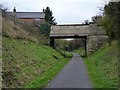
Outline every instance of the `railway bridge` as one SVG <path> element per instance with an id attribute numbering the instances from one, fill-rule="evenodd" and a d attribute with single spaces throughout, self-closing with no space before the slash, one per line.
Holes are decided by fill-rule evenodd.
<path id="1" fill-rule="evenodd" d="M 105 33 L 105 31 L 102 27 L 97 25 L 98 24 L 90 24 L 86 25 L 82 24 L 71 24 L 73 25 L 68 24 L 70 25 L 55 25 L 51 26 L 50 39 L 50 46 L 54 48 L 55 48 L 55 39 L 59 39 L 74 38 L 83 38 L 85 41 L 84 48 L 85 46 L 85 54 L 88 55 L 92 53 L 100 47 L 108 38 L 108 37 Z"/>

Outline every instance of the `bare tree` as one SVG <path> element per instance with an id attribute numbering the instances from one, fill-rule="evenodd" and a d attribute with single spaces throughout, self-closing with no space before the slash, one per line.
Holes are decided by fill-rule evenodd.
<path id="1" fill-rule="evenodd" d="M 5 17 L 6 12 L 8 9 L 8 8 L 1 4 L 0 5 L 0 9 L 2 12 L 2 16 Z"/>

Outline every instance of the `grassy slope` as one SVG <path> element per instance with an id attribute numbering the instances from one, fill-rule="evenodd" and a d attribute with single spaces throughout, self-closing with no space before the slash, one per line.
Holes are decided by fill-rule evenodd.
<path id="1" fill-rule="evenodd" d="M 6 34 L 7 33 L 9 33 L 11 32 L 6 30 L 10 28 L 5 28 L 9 26 L 5 24 L 3 32 L 7 32 L 3 34 L 2 53 L 3 53 L 2 57 L 3 61 L 3 87 L 42 87 L 48 83 L 57 73 L 70 59 L 71 58 L 64 58 L 62 55 L 51 48 L 47 46 L 41 44 L 34 43 L 24 38 L 22 39 L 13 39 L 13 37 L 12 37 L 14 34 L 15 33 L 22 36 L 25 33 L 21 31 L 22 33 L 23 34 L 18 34 L 17 31 L 14 30 L 14 26 L 13 28 L 12 26 L 10 30 L 14 32 L 12 32 L 6 36 Z M 72 57 L 72 54 L 66 54 L 70 57 Z M 30 35 L 28 38 L 30 37 L 31 39 Z M 10 24 L 12 23 L 7 23 Z"/>
<path id="2" fill-rule="evenodd" d="M 61 54 L 57 52 L 53 49 L 47 46 L 41 45 L 25 40 L 15 39 L 4 37 L 3 38 L 3 45 L 2 43 L 3 49 L 3 57 L 2 55 L 3 61 L 3 81 L 3 87 L 35 87 L 44 87 L 58 72 L 69 60 L 71 58 L 64 58 Z"/>
<path id="3" fill-rule="evenodd" d="M 46 44 L 48 41 L 39 31 L 37 28 L 32 25 L 28 24 L 24 24 L 18 21 L 17 20 L 15 24 L 14 22 L 7 19 L 3 18 L 3 26 L 2 31 L 3 29 L 2 37 L 3 35 L 2 50 L 3 68 L 3 87 L 30 87 L 28 88 L 33 87 L 44 87 L 57 73 L 70 59 L 71 58 L 64 58 L 60 53 L 56 52 L 57 51 L 53 49 L 48 46 L 43 45 Z M 71 54 L 67 54 L 69 57 L 73 55 Z M 40 44 L 37 44 L 38 43 Z"/>
<path id="4" fill-rule="evenodd" d="M 58 52 L 62 55 L 67 58 L 71 58 L 72 57 L 70 52 L 57 48 L 55 48 L 57 52 Z"/>
<path id="5" fill-rule="evenodd" d="M 48 39 L 46 37 L 45 38 L 43 34 L 41 34 L 40 30 L 38 28 L 31 24 L 21 23 L 18 21 L 17 21 L 14 23 L 13 21 L 3 18 L 2 23 L 3 27 L 2 28 L 2 36 L 3 36 L 19 39 L 23 39 L 38 43 L 43 44 L 47 44 L 48 43 Z"/>
<path id="6" fill-rule="evenodd" d="M 115 40 L 112 44 L 112 46 L 105 45 L 104 47 L 100 49 L 90 56 L 89 56 L 85 58 L 84 59 L 88 69 L 91 79 L 95 88 L 114 88 L 118 87 L 118 57 L 117 59 L 118 52 L 117 43 Z"/>

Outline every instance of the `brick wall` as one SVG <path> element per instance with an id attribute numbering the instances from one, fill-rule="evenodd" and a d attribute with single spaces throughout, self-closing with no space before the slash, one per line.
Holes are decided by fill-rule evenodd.
<path id="1" fill-rule="evenodd" d="M 35 24 L 35 25 L 40 24 L 45 22 L 45 19 L 27 19 L 23 18 L 25 19 L 17 19 L 20 21 L 28 23 Z"/>

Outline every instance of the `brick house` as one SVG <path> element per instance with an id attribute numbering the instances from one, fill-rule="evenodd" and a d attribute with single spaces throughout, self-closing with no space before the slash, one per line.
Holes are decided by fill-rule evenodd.
<path id="1" fill-rule="evenodd" d="M 14 7 L 13 12 L 7 12 L 7 15 L 12 16 L 16 19 L 22 22 L 30 23 L 35 25 L 44 23 L 45 21 L 45 13 L 43 12 L 16 12 L 16 10 Z"/>

